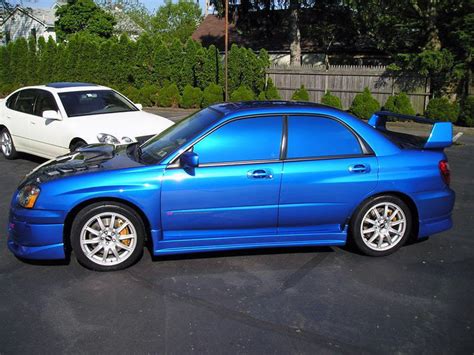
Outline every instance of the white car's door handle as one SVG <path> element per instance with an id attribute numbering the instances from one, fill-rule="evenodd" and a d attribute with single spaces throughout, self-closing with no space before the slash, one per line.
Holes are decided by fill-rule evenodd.
<path id="1" fill-rule="evenodd" d="M 12 117 L 8 115 L 7 114 L 7 119 L 11 119 Z"/>
<path id="2" fill-rule="evenodd" d="M 36 122 L 32 121 L 29 122 L 34 125 L 36 124 Z"/>

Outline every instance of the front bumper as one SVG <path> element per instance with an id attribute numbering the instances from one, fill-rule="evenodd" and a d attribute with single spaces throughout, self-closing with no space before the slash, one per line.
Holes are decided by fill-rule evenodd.
<path id="1" fill-rule="evenodd" d="M 11 252 L 19 257 L 27 259 L 65 259 L 65 254 L 63 236 L 64 222 L 64 213 L 61 211 L 50 211 L 44 210 L 26 209 L 19 207 L 11 207 L 8 228 L 8 247 Z"/>

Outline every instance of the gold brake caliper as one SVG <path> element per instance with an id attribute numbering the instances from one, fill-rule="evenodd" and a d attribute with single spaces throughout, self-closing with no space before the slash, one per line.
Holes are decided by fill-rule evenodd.
<path id="1" fill-rule="evenodd" d="M 128 227 L 126 227 L 120 231 L 120 235 L 126 235 L 130 234 L 130 231 Z M 132 239 L 124 239 L 120 241 L 122 242 L 121 243 L 127 246 L 130 246 L 131 240 Z M 123 226 L 124 221 L 120 219 L 119 218 L 117 222 L 118 224 L 117 228 L 119 228 L 122 224 Z"/>

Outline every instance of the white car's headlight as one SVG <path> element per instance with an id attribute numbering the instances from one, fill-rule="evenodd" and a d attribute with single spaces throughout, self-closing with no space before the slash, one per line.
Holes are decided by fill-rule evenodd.
<path id="1" fill-rule="evenodd" d="M 118 144 L 120 143 L 118 139 L 114 136 L 109 134 L 103 133 L 101 133 L 97 135 L 97 138 L 100 143 L 113 144 Z"/>
<path id="2" fill-rule="evenodd" d="M 124 136 L 123 138 L 122 136 L 122 142 L 125 143 L 131 143 L 134 141 L 129 137 Z"/>
<path id="3" fill-rule="evenodd" d="M 25 208 L 32 209 L 40 193 L 40 189 L 38 186 L 34 185 L 25 185 L 18 193 L 17 200 L 19 205 Z"/>

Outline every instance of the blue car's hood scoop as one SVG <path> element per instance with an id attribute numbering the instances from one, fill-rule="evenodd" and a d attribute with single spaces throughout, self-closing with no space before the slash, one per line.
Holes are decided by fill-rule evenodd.
<path id="1" fill-rule="evenodd" d="M 25 177 L 21 184 L 21 186 L 27 183 L 41 183 L 53 179 L 80 173 L 92 172 L 102 170 L 109 170 L 132 167 L 142 165 L 133 159 L 127 152 L 127 146 L 122 146 L 116 147 L 112 145 L 102 144 L 86 145 L 80 148 L 75 151 L 44 163 L 36 168 Z"/>

